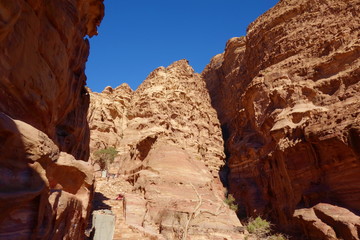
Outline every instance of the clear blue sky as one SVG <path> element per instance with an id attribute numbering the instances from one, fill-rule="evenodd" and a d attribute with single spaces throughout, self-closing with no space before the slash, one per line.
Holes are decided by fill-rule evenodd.
<path id="1" fill-rule="evenodd" d="M 107 86 L 116 87 L 122 83 L 127 82 L 134 91 L 151 71 L 160 66 L 167 66 L 173 62 L 184 58 L 188 60 L 196 72 L 201 72 L 214 55 L 223 52 L 226 41 L 230 38 L 245 35 L 247 26 L 259 16 L 276 4 L 278 0 L 163 0 L 105 0 L 105 16 L 99 29 L 99 35 L 90 39 L 90 55 L 86 66 L 87 84 L 93 91 L 100 92 Z"/>

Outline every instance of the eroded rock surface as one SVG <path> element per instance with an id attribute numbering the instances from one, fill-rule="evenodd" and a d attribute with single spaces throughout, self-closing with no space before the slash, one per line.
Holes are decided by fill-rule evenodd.
<path id="1" fill-rule="evenodd" d="M 129 86 L 125 83 L 114 89 L 110 87 L 105 88 L 102 93 L 91 92 L 90 88 L 88 90 L 90 93 L 90 106 L 88 114 L 89 124 L 90 124 L 91 136 L 90 146 L 91 152 L 110 146 L 115 146 L 120 147 L 123 139 L 124 131 L 127 127 L 128 122 L 127 113 L 131 104 L 130 102 L 133 92 Z"/>
<path id="2" fill-rule="evenodd" d="M 320 203 L 311 208 L 304 208 L 295 210 L 294 216 L 298 224 L 300 224 L 305 232 L 313 239 L 359 239 L 360 231 L 360 217 L 348 210 L 340 207 L 329 204 L 324 203 Z"/>
<path id="3" fill-rule="evenodd" d="M 214 57 L 202 74 L 206 81 L 213 104 L 218 113 L 225 137 L 229 171 L 228 184 L 231 193 L 235 195 L 243 213 L 249 215 L 263 214 L 278 222 L 280 227 L 289 230 L 298 230 L 302 228 L 292 214 L 311 208 L 320 203 L 329 203 L 336 207 L 348 209 L 358 215 L 360 210 L 360 155 L 359 151 L 360 137 L 360 12 L 360 2 L 356 0 L 344 1 L 315 1 L 303 0 L 299 1 L 283 0 L 249 26 L 246 37 L 232 38 L 227 42 L 225 52 Z M 339 233 L 335 225 L 312 213 L 307 216 L 315 221 L 311 228 L 329 230 L 322 238 L 318 238 L 315 230 L 311 233 L 310 228 L 302 229 L 311 239 L 331 239 L 335 238 L 354 239 Z"/>
<path id="4" fill-rule="evenodd" d="M 91 165 L 83 161 L 78 161 L 71 155 L 60 151 L 56 144 L 44 133 L 33 127 L 19 120 L 14 120 L 0 112 L 1 141 L 0 168 L 0 209 L 1 213 L 0 222 L 0 239 L 83 239 L 88 216 L 91 206 L 90 206 L 93 184 L 93 171 Z"/>
<path id="5" fill-rule="evenodd" d="M 205 87 L 205 82 L 193 70 L 188 64 L 186 60 L 180 60 L 166 68 L 161 67 L 152 72 L 136 91 L 131 91 L 128 86 L 122 85 L 114 89 L 108 87 L 101 93 L 91 93 L 91 104 L 89 114 L 89 120 L 91 132 L 91 145 L 94 151 L 99 148 L 112 146 L 120 150 L 119 155 L 109 171 L 121 174 L 120 178 L 124 178 L 133 185 L 130 191 L 125 192 L 125 205 L 126 223 L 146 235 L 159 239 L 185 239 L 186 235 L 191 239 L 242 239 L 241 225 L 235 214 L 224 202 L 224 190 L 219 178 L 219 172 L 224 160 L 223 143 L 220 127 L 215 110 L 211 107 L 209 95 Z"/>
<path id="6" fill-rule="evenodd" d="M 89 49 L 89 44 L 85 37 L 94 35 L 104 13 L 102 0 L 58 0 L 54 1 L 38 0 L 1 0 L 0 5 L 0 147 L 0 239 L 83 239 L 84 235 L 93 185 L 93 175 L 91 166 L 87 163 L 76 159 L 87 160 L 89 155 L 89 131 L 86 118 L 89 98 L 84 87 L 86 79 L 84 71 Z"/>
<path id="7" fill-rule="evenodd" d="M 0 1 L 1 14 L 0 37 L 0 110 L 15 119 L 21 119 L 45 133 L 58 145 L 60 149 L 73 155 L 78 159 L 88 160 L 88 144 L 89 132 L 86 121 L 86 117 L 89 99 L 84 88 L 86 79 L 84 70 L 89 51 L 89 41 L 84 37 L 96 35 L 96 28 L 103 16 L 103 6 L 101 0 L 57 1 L 34 0 L 28 1 L 22 0 Z"/>

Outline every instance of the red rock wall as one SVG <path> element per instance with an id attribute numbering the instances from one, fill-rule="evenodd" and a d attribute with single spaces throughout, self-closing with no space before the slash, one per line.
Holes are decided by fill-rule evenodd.
<path id="1" fill-rule="evenodd" d="M 102 1 L 88 0 L 77 1 L 73 0 L 52 1 L 38 0 L 19 0 L 7 1 L 0 1 L 0 18 L 1 22 L 0 29 L 0 110 L 13 118 L 24 121 L 44 132 L 63 150 L 73 155 L 78 159 L 87 160 L 89 153 L 88 145 L 89 131 L 87 126 L 86 117 L 89 99 L 84 88 L 86 80 L 84 71 L 89 49 L 89 41 L 83 38 L 96 34 L 96 26 L 100 23 L 103 13 Z"/>
<path id="2" fill-rule="evenodd" d="M 225 52 L 214 57 L 203 73 L 212 99 L 212 104 L 217 110 L 225 134 L 229 170 L 228 181 L 229 189 L 236 197 L 242 209 L 242 214 L 253 215 L 261 214 L 271 218 L 288 230 L 302 229 L 309 237 L 309 231 L 304 228 L 306 221 L 314 221 L 301 218 L 296 210 L 310 208 L 319 203 L 328 203 L 359 213 L 360 209 L 360 160 L 359 148 L 360 132 L 360 15 L 360 2 L 356 0 L 344 1 L 283 0 L 249 26 L 246 37 L 229 39 Z M 316 214 L 315 218 L 332 229 L 336 229 L 335 225 Z M 331 239 L 322 227 L 321 237 L 312 239 Z M 337 230 L 337 238 L 345 237 Z"/>
<path id="3" fill-rule="evenodd" d="M 86 118 L 89 98 L 84 87 L 86 79 L 84 71 L 89 49 L 89 44 L 85 37 L 94 35 L 103 15 L 104 8 L 101 0 L 58 0 L 54 1 L 40 0 L 0 0 L 0 213 L 0 240 L 17 239 L 84 239 L 84 232 L 89 211 L 93 184 L 93 177 L 90 165 L 77 159 L 87 160 L 89 155 L 89 130 Z"/>

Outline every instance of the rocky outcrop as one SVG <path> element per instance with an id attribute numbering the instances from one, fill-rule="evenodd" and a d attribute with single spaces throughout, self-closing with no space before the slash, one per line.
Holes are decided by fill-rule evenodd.
<path id="1" fill-rule="evenodd" d="M 60 150 L 73 155 L 78 159 L 88 160 L 88 144 L 89 132 L 86 122 L 86 117 L 89 100 L 84 86 L 86 79 L 84 71 L 89 49 L 89 42 L 83 37 L 96 35 L 96 28 L 103 16 L 103 6 L 101 0 L 61 1 L 53 1 L 49 2 L 42 0 L 31 1 L 20 0 L 4 1 L 0 3 L 1 12 L 0 39 L 0 110 L 15 119 L 20 119 L 35 127 L 45 133 L 59 146 Z"/>
<path id="2" fill-rule="evenodd" d="M 255 215 L 265 215 L 279 223 L 280 227 L 291 231 L 301 230 L 313 239 L 330 239 L 334 238 L 357 239 L 356 231 L 350 230 L 345 235 L 337 229 L 335 222 L 326 219 L 335 218 L 336 211 L 327 211 L 329 217 L 321 216 L 314 206 L 323 203 L 331 204 L 332 208 L 347 209 L 358 215 L 360 210 L 360 189 L 358 183 L 360 179 L 360 81 L 360 35 L 359 22 L 360 2 L 355 0 L 345 1 L 337 1 L 283 0 L 249 26 L 246 37 L 230 39 L 226 45 L 225 52 L 214 57 L 202 74 L 209 90 L 213 105 L 217 110 L 226 140 L 227 164 L 229 169 L 228 182 L 230 192 L 234 194 L 241 208 L 240 214 Z M 314 207 L 315 214 L 311 213 L 312 222 L 318 222 L 309 228 L 305 224 L 299 224 L 301 212 Z M 329 235 L 318 238 L 308 229 L 329 229 Z M 346 217 L 340 221 L 347 223 Z"/>
<path id="3" fill-rule="evenodd" d="M 0 168 L 0 181 L 1 185 L 0 200 L 1 221 L 0 230 L 0 239 L 83 239 L 90 207 L 93 184 L 93 174 L 91 166 L 83 161 L 78 161 L 71 155 L 60 151 L 54 142 L 44 133 L 22 121 L 13 119 L 0 112 L 1 141 Z"/>
<path id="4" fill-rule="evenodd" d="M 311 239 L 359 239 L 360 227 L 360 217 L 348 210 L 340 207 L 324 203 L 320 203 L 311 208 L 304 208 L 295 210 L 294 216 L 297 222 Z"/>
<path id="5" fill-rule="evenodd" d="M 93 176 L 90 164 L 75 159 L 87 160 L 89 155 L 89 131 L 86 119 L 89 97 L 84 87 L 86 79 L 84 71 L 89 49 L 89 42 L 83 37 L 96 35 L 96 28 L 103 16 L 103 5 L 101 0 L 60 0 L 56 1 L 34 0 L 13 0 L 11 1 L 0 1 L 0 138 L 1 145 L 0 158 L 0 239 L 83 239 L 84 235 L 93 185 Z"/>
<path id="6" fill-rule="evenodd" d="M 110 87 L 105 88 L 102 93 L 91 92 L 91 90 L 87 89 L 90 93 L 90 106 L 88 114 L 91 135 L 90 148 L 91 152 L 111 146 L 120 147 L 123 139 L 124 131 L 127 127 L 128 122 L 127 113 L 131 105 L 130 101 L 133 93 L 130 87 L 125 83 L 114 89 Z"/>
<path id="7" fill-rule="evenodd" d="M 223 164 L 224 154 L 220 125 L 217 119 L 215 110 L 211 107 L 210 100 L 205 84 L 200 75 L 195 73 L 185 60 L 180 60 L 166 68 L 161 67 L 152 72 L 136 91 L 132 92 L 126 84 L 114 89 L 108 87 L 101 93 L 90 93 L 91 103 L 89 114 L 89 120 L 91 132 L 91 145 L 95 151 L 99 147 L 116 147 L 119 151 L 119 155 L 109 171 L 121 174 L 120 178 L 125 178 L 132 186 L 131 190 L 125 193 L 125 206 L 126 224 L 158 239 L 186 239 L 186 235 L 193 239 L 217 239 L 221 237 L 229 239 L 241 239 L 241 225 L 235 214 L 224 202 L 224 190 L 219 178 L 219 170 Z"/>

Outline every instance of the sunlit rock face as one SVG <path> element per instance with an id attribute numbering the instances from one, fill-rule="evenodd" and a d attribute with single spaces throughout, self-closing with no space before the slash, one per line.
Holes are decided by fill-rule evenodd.
<path id="1" fill-rule="evenodd" d="M 160 67 L 152 72 L 136 91 L 132 91 L 125 83 L 114 89 L 108 87 L 101 93 L 90 93 L 91 104 L 88 117 L 91 131 L 91 147 L 92 151 L 112 146 L 119 150 L 119 155 L 109 169 L 111 173 L 118 173 L 132 184 L 132 189 L 124 193 L 126 202 L 125 206 L 126 224 L 146 233 L 150 233 L 158 239 L 180 239 L 186 235 L 193 239 L 221 239 L 221 237 L 229 239 L 242 239 L 243 235 L 239 232 L 241 225 L 235 214 L 224 202 L 224 196 L 225 192 L 220 180 L 219 171 L 224 162 L 223 143 L 220 126 L 215 110 L 211 107 L 210 99 L 203 80 L 188 64 L 187 60 L 180 60 L 167 67 Z"/>
<path id="2" fill-rule="evenodd" d="M 0 239 L 83 239 L 88 214 L 93 182 L 92 170 L 89 164 L 75 159 L 87 160 L 89 155 L 89 130 L 86 118 L 89 97 L 84 87 L 86 79 L 84 70 L 89 50 L 88 36 L 94 36 L 104 13 L 104 8 L 101 0 L 59 0 L 55 1 L 37 0 L 5 0 L 0 2 L 0 155 Z"/>
<path id="3" fill-rule="evenodd" d="M 340 220 L 346 224 L 347 219 L 355 219 L 350 213 L 340 209 L 348 209 L 357 215 L 360 210 L 360 116 L 360 16 L 360 2 L 355 0 L 345 1 L 337 1 L 283 0 L 248 26 L 247 37 L 233 38 L 228 41 L 225 52 L 214 57 L 202 74 L 209 90 L 213 106 L 217 110 L 226 140 L 226 148 L 229 170 L 228 185 L 241 207 L 240 215 L 267 215 L 285 229 L 293 231 L 302 231 L 313 239 L 332 239 L 331 236 L 346 239 L 358 239 L 358 237 L 349 238 L 331 218 L 335 218 L 336 212 L 351 215 Z M 326 213 L 330 217 L 325 217 L 317 206 L 321 203 L 329 203 L 332 207 Z M 350 231 L 353 236 L 357 236 L 359 229 L 355 227 Z M 326 229 L 331 229 L 335 235 L 328 234 Z M 312 221 L 320 223 L 310 227 Z"/>
<path id="4" fill-rule="evenodd" d="M 95 150 L 111 146 L 123 149 L 124 154 L 129 154 L 131 150 L 141 160 L 145 159 L 146 153 L 139 153 L 138 147 L 146 146 L 150 147 L 157 139 L 165 140 L 170 143 L 177 144 L 195 155 L 199 155 L 210 170 L 218 171 L 222 165 L 224 156 L 223 149 L 223 141 L 215 110 L 211 107 L 209 95 L 205 87 L 205 82 L 193 70 L 188 64 L 186 60 L 180 60 L 166 68 L 160 67 L 152 72 L 136 91 L 132 91 L 126 83 L 114 89 L 107 87 L 102 93 L 90 92 L 91 104 L 88 115 L 91 132 L 91 150 Z M 148 138 L 155 138 L 152 140 L 144 140 Z"/>

